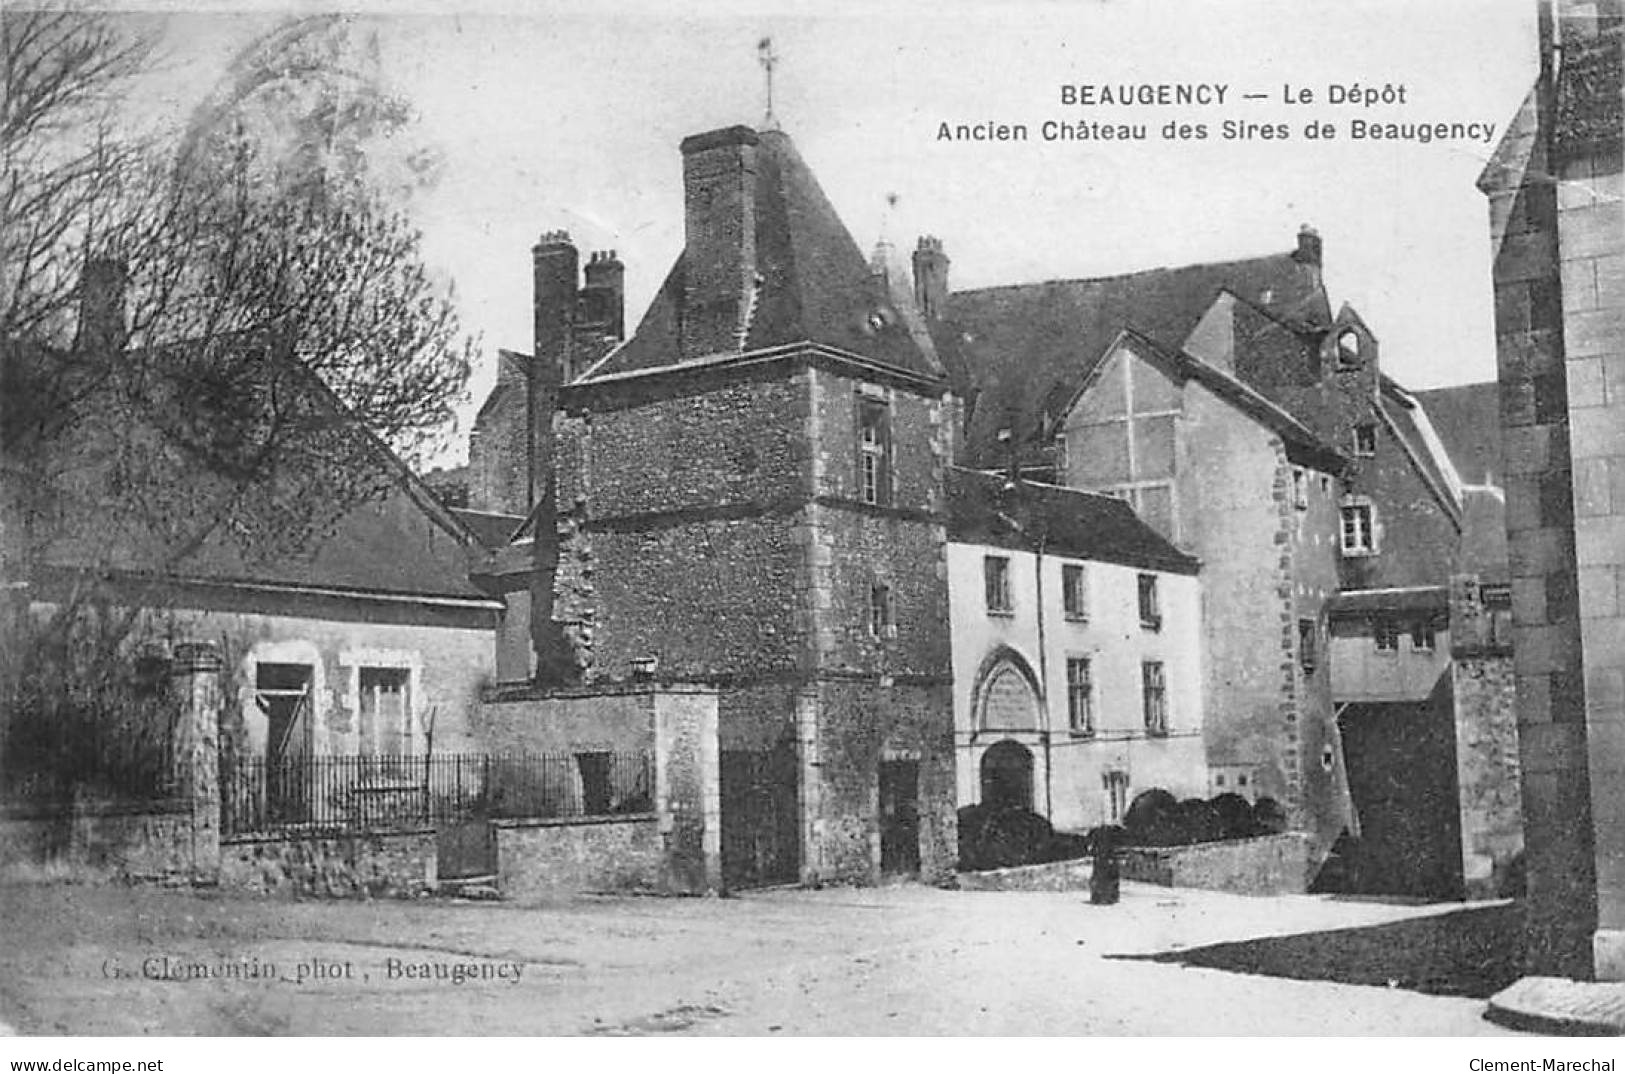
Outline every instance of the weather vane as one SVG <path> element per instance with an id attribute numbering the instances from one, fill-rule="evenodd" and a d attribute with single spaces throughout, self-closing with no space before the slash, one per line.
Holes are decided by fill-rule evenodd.
<path id="1" fill-rule="evenodd" d="M 758 46 L 759 61 L 763 67 L 765 75 L 766 107 L 763 128 L 774 129 L 777 125 L 773 110 L 773 71 L 778 59 L 774 51 L 771 37 L 761 37 Z"/>

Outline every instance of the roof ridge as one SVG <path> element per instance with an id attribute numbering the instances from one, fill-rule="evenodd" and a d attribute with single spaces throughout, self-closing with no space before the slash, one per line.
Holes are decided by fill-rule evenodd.
<path id="1" fill-rule="evenodd" d="M 1058 284 L 1075 284 L 1098 283 L 1153 275 L 1159 273 L 1174 273 L 1202 269 L 1208 269 L 1276 259 L 1291 259 L 1291 250 L 1253 256 L 1207 261 L 1196 261 L 1183 264 L 1158 266 L 1127 272 L 1094 276 L 1066 277 L 991 285 L 986 287 L 968 288 L 951 292 L 951 296 L 973 294 Z"/>

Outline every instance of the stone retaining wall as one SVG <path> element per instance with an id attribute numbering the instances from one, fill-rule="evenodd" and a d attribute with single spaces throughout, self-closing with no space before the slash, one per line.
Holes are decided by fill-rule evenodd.
<path id="1" fill-rule="evenodd" d="M 656 815 L 501 822 L 497 827 L 499 886 L 503 896 L 522 902 L 583 892 L 661 892 L 669 890 L 666 874 L 666 847 Z"/>
<path id="2" fill-rule="evenodd" d="M 1302 832 L 1278 835 L 1177 847 L 1128 847 L 1123 850 L 1122 879 L 1175 887 L 1198 888 L 1250 895 L 1305 894 L 1311 879 L 1311 837 Z"/>
<path id="3" fill-rule="evenodd" d="M 66 870 L 69 874 L 110 875 L 131 878 L 164 878 L 190 875 L 196 867 L 191 803 L 179 801 L 131 806 L 102 803 L 67 804 L 55 815 L 37 811 L 0 815 L 0 867 L 10 870 L 25 867 Z"/>
<path id="4" fill-rule="evenodd" d="M 309 836 L 282 834 L 224 840 L 220 847 L 219 881 L 221 886 L 270 894 L 328 897 L 403 897 L 427 891 L 435 885 L 437 868 L 436 834 L 432 829 L 405 832 Z"/>

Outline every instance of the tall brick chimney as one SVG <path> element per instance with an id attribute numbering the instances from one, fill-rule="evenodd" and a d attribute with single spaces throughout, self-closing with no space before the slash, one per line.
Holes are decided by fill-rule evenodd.
<path id="1" fill-rule="evenodd" d="M 944 250 L 942 240 L 933 236 L 922 236 L 918 240 L 916 249 L 913 254 L 913 273 L 916 306 L 927 320 L 940 319 L 946 312 L 950 260 Z"/>
<path id="2" fill-rule="evenodd" d="M 685 220 L 684 289 L 679 338 L 680 353 L 684 359 L 740 349 L 744 321 L 756 278 L 756 218 L 755 193 L 758 135 L 748 127 L 735 126 L 687 137 L 681 144 L 684 166 Z"/>
<path id="3" fill-rule="evenodd" d="M 1297 246 L 1292 256 L 1299 263 L 1319 269 L 1322 265 L 1322 256 L 1323 250 L 1321 237 L 1317 230 L 1306 223 L 1301 225 L 1297 235 Z"/>
<path id="4" fill-rule="evenodd" d="M 624 337 L 624 282 L 625 268 L 614 250 L 592 252 L 585 268 L 585 282 L 580 295 L 582 325 L 619 340 Z"/>
<path id="5" fill-rule="evenodd" d="M 566 231 L 544 233 L 533 251 L 534 313 L 534 359 L 531 366 L 528 416 L 530 453 L 529 501 L 534 518 L 533 568 L 531 578 L 531 638 L 537 662 L 537 677 L 544 682 L 568 681 L 568 648 L 558 624 L 553 621 L 555 577 L 558 563 L 557 506 L 555 487 L 554 417 L 570 356 L 578 292 L 578 253 Z"/>
<path id="6" fill-rule="evenodd" d="M 566 231 L 551 231 L 543 234 L 533 250 L 534 355 L 539 360 L 549 359 L 562 362 L 569 342 L 570 331 L 576 308 L 579 276 L 578 253 Z"/>

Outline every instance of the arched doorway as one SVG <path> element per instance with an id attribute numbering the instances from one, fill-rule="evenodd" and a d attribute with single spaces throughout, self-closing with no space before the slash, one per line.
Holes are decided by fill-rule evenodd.
<path id="1" fill-rule="evenodd" d="M 1033 774 L 1034 762 L 1031 750 L 1017 742 L 1006 740 L 993 745 L 985 752 L 980 763 L 980 798 L 983 805 L 996 808 L 1014 808 L 1033 809 Z"/>

